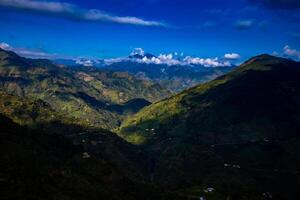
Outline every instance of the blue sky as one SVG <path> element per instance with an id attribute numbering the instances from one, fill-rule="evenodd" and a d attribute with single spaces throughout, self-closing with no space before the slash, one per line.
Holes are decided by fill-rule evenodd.
<path id="1" fill-rule="evenodd" d="M 211 0 L 207 1 L 191 0 L 101 0 L 80 1 L 76 0 L 51 0 L 46 1 L 30 0 L 0 0 L 0 43 L 9 45 L 13 49 L 37 55 L 49 55 L 57 57 L 80 57 L 101 58 L 120 57 L 128 55 L 133 49 L 138 47 L 154 54 L 177 52 L 187 55 L 205 58 L 223 57 L 231 52 L 239 55 L 241 61 L 257 54 L 266 53 L 289 56 L 295 59 L 300 59 L 300 0 L 235 0 L 229 1 Z"/>

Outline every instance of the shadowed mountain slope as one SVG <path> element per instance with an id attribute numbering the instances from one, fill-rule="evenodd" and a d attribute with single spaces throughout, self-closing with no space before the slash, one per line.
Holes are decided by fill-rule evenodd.
<path id="1" fill-rule="evenodd" d="M 20 126 L 14 123 L 9 119 L 0 114 L 0 175 L 1 199 L 93 199 L 154 199 L 167 199 L 177 197 L 162 191 L 140 179 L 134 179 L 121 171 L 113 164 L 107 161 L 102 157 L 93 153 L 87 153 L 83 146 L 79 145 L 74 146 L 70 142 L 60 135 L 48 133 L 37 129 L 33 130 L 24 126 Z"/>

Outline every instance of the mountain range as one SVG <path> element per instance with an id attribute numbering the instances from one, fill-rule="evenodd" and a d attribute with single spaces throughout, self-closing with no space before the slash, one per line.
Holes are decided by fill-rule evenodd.
<path id="1" fill-rule="evenodd" d="M 24 58 L 10 51 L 0 50 L 0 127 L 1 133 L 0 174 L 1 196 L 5 199 L 167 199 L 202 199 L 261 200 L 270 199 L 287 200 L 299 198 L 300 174 L 300 81 L 300 63 L 294 61 L 265 54 L 253 57 L 234 69 L 230 67 L 220 67 L 231 71 L 212 80 L 173 94 L 152 78 L 137 78 L 135 73 L 127 72 L 122 66 L 122 72 L 91 66 L 56 64 L 50 60 Z M 197 67 L 182 65 L 173 66 L 139 63 L 144 66 L 177 68 L 182 71 L 178 76 L 190 68 Z M 153 54 L 131 54 L 129 59 L 157 59 Z M 204 67 L 200 70 L 217 70 L 218 67 Z M 156 79 L 168 82 L 164 78 Z"/>
<path id="2" fill-rule="evenodd" d="M 71 68 L 55 64 L 49 60 L 41 59 L 30 59 L 21 57 L 10 51 L 0 50 L 0 86 L 2 91 L 21 97 L 30 97 L 42 100 L 50 105 L 53 109 L 66 116 L 77 119 L 82 124 L 110 129 L 117 128 L 125 114 L 124 108 L 127 114 L 132 113 L 128 105 L 133 105 L 135 111 L 147 104 L 159 100 L 168 96 L 170 92 L 159 85 L 151 82 L 137 79 L 125 72 L 110 72 L 91 67 L 82 67 L 80 66 Z M 144 99 L 143 103 L 140 99 Z"/>
<path id="3" fill-rule="evenodd" d="M 235 65 L 225 62 L 215 63 L 216 65 L 207 64 L 204 59 L 199 62 L 193 62 L 187 61 L 191 57 L 176 57 L 172 54 L 162 55 L 156 56 L 150 53 L 146 53 L 141 49 L 137 49 L 131 53 L 128 57 L 113 59 L 86 59 L 64 60 L 54 60 L 55 63 L 71 66 L 76 66 L 80 65 L 87 66 L 93 66 L 98 68 L 115 72 L 127 72 L 133 76 L 140 80 L 146 80 L 158 83 L 165 88 L 175 93 L 204 82 L 211 80 L 228 72 L 235 68 Z M 215 60 L 209 60 L 212 62 L 218 62 Z"/>

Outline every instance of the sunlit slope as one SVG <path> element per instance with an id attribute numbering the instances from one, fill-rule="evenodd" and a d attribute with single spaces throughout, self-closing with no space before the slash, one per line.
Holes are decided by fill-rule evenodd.
<path id="1" fill-rule="evenodd" d="M 299 132 L 300 128 L 300 100 L 300 83 L 299 81 L 300 69 L 299 63 L 289 60 L 266 55 L 260 55 L 249 60 L 232 72 L 213 81 L 195 87 L 162 101 L 156 103 L 145 108 L 135 115 L 124 122 L 120 130 L 120 135 L 129 141 L 136 143 L 154 143 L 157 141 L 168 139 L 180 140 L 190 138 L 194 138 L 198 143 L 208 144 L 229 142 L 259 140 L 265 138 L 282 138 Z"/>
<path id="2" fill-rule="evenodd" d="M 0 90 L 22 97 L 26 97 L 40 99 L 46 102 L 56 111 L 69 117 L 75 118 L 79 124 L 85 124 L 110 129 L 118 127 L 123 118 L 123 110 L 119 108 L 127 105 L 126 109 L 126 113 L 136 112 L 139 107 L 133 103 L 135 99 L 144 99 L 151 102 L 154 102 L 164 98 L 170 94 L 169 92 L 158 85 L 147 81 L 138 80 L 124 72 L 114 72 L 102 71 L 95 68 L 83 67 L 71 67 L 59 66 L 54 64 L 48 60 L 42 59 L 29 59 L 21 57 L 13 52 L 0 50 Z M 130 100 L 133 107 L 132 112 L 126 103 Z"/>

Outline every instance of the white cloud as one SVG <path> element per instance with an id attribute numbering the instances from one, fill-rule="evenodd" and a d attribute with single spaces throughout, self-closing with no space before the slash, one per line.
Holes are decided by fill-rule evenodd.
<path id="1" fill-rule="evenodd" d="M 239 54 L 235 53 L 228 53 L 224 55 L 224 57 L 225 59 L 234 60 L 240 59 L 241 56 Z"/>
<path id="2" fill-rule="evenodd" d="M 44 52 L 31 50 L 23 49 L 17 49 L 19 50 L 15 50 L 19 55 L 27 57 L 36 58 L 49 58 L 53 56 Z"/>
<path id="3" fill-rule="evenodd" d="M 150 58 L 145 56 L 145 52 L 144 50 L 140 48 L 136 48 L 130 55 L 140 55 L 144 56 L 141 58 L 119 58 L 105 59 L 104 62 L 106 65 L 110 65 L 114 63 L 123 62 L 132 62 L 150 64 L 156 64 L 172 66 L 179 65 L 183 66 L 194 65 L 201 65 L 205 67 L 225 67 L 232 66 L 232 64 L 228 61 L 223 61 L 218 58 L 203 58 L 187 56 L 183 58 L 183 54 L 181 52 L 181 57 L 178 57 L 178 53 L 160 54 L 159 56 L 155 57 L 156 56 Z"/>
<path id="4" fill-rule="evenodd" d="M 153 21 L 148 21 L 135 17 L 130 17 L 128 16 L 124 17 L 114 16 L 107 14 L 106 14 L 99 10 L 95 9 L 92 10 L 90 10 L 84 13 L 83 18 L 83 19 L 91 21 L 105 21 L 123 24 L 139 25 L 146 26 L 167 26 L 163 24 L 164 23 Z"/>
<path id="5" fill-rule="evenodd" d="M 10 45 L 4 42 L 0 43 L 0 48 L 5 50 L 9 50 L 11 48 Z"/>
<path id="6" fill-rule="evenodd" d="M 110 65 L 116 63 L 130 61 L 133 59 L 121 57 L 119 58 L 113 58 L 105 59 L 103 60 L 105 65 Z"/>
<path id="7" fill-rule="evenodd" d="M 3 42 L 1 43 L 0 44 L 0 48 L 9 51 L 13 51 L 18 54 L 25 57 L 34 58 L 53 58 L 57 55 L 53 54 L 49 54 L 45 52 L 38 50 L 32 49 L 20 48 L 14 47 L 8 44 L 8 43 Z"/>
<path id="8" fill-rule="evenodd" d="M 93 61 L 88 59 L 89 60 L 81 59 L 77 59 L 75 60 L 76 64 L 82 65 L 88 67 L 93 66 L 94 65 Z"/>
<path id="9" fill-rule="evenodd" d="M 184 58 L 184 62 L 187 64 L 202 65 L 205 67 L 220 67 L 231 66 L 231 63 L 228 61 L 223 61 L 223 62 L 218 59 L 220 58 L 206 58 L 192 57 L 188 56 Z"/>
<path id="10" fill-rule="evenodd" d="M 117 16 L 108 14 L 100 10 L 96 9 L 92 9 L 88 10 L 77 6 L 73 4 L 62 2 L 48 1 L 26 0 L 0 0 L 0 6 L 10 7 L 13 8 L 27 10 L 32 11 L 36 11 L 49 14 L 57 14 L 63 17 L 91 21 L 114 22 L 112 23 L 126 24 L 146 26 L 161 26 L 166 27 L 167 25 L 161 22 L 154 21 L 150 21 L 135 17 L 127 16 Z"/>
<path id="11" fill-rule="evenodd" d="M 205 67 L 227 67 L 233 65 L 227 60 L 220 60 L 218 57 L 214 58 L 204 58 L 187 56 L 183 58 L 183 53 L 181 53 L 179 57 L 172 53 L 166 54 L 161 54 L 155 58 L 155 56 L 151 57 L 144 56 L 146 52 L 141 48 L 135 48 L 130 55 L 140 55 L 144 57 L 140 58 L 132 58 L 126 57 L 103 59 L 105 60 L 94 59 L 80 58 L 74 59 L 76 63 L 85 66 L 94 66 L 100 64 L 110 65 L 115 63 L 124 62 L 132 62 L 150 64 L 158 64 L 172 66 L 179 65 L 183 66 L 194 65 L 201 65 Z M 13 51 L 20 55 L 25 57 L 36 58 L 46 58 L 50 59 L 61 58 L 65 58 L 54 54 L 49 54 L 42 51 L 23 48 L 17 48 L 10 45 L 4 42 L 0 43 L 0 48 L 6 50 Z"/>
<path id="12" fill-rule="evenodd" d="M 32 10 L 36 11 L 40 11 L 56 13 L 65 13 L 69 12 L 69 13 L 73 12 L 74 8 L 74 6 L 73 5 L 68 3 L 54 2 L 41 1 L 31 0 L 0 0 L 0 5 L 3 6 L 12 7 L 22 9 Z"/>
<path id="13" fill-rule="evenodd" d="M 157 57 L 147 58 L 146 56 L 139 60 L 139 59 L 135 61 L 142 63 L 153 64 L 163 64 L 171 66 L 172 65 L 183 65 L 181 64 L 183 63 L 178 60 L 174 58 L 173 59 L 173 54 L 161 54 Z"/>
<path id="14" fill-rule="evenodd" d="M 144 56 L 144 52 L 145 53 L 143 49 L 141 48 L 135 48 L 131 53 L 130 55 L 132 56 L 137 55 Z"/>
<path id="15" fill-rule="evenodd" d="M 300 51 L 296 50 L 297 49 L 293 49 L 288 45 L 287 45 L 283 48 L 284 52 L 284 55 L 287 56 L 292 57 L 298 59 L 300 59 Z"/>

